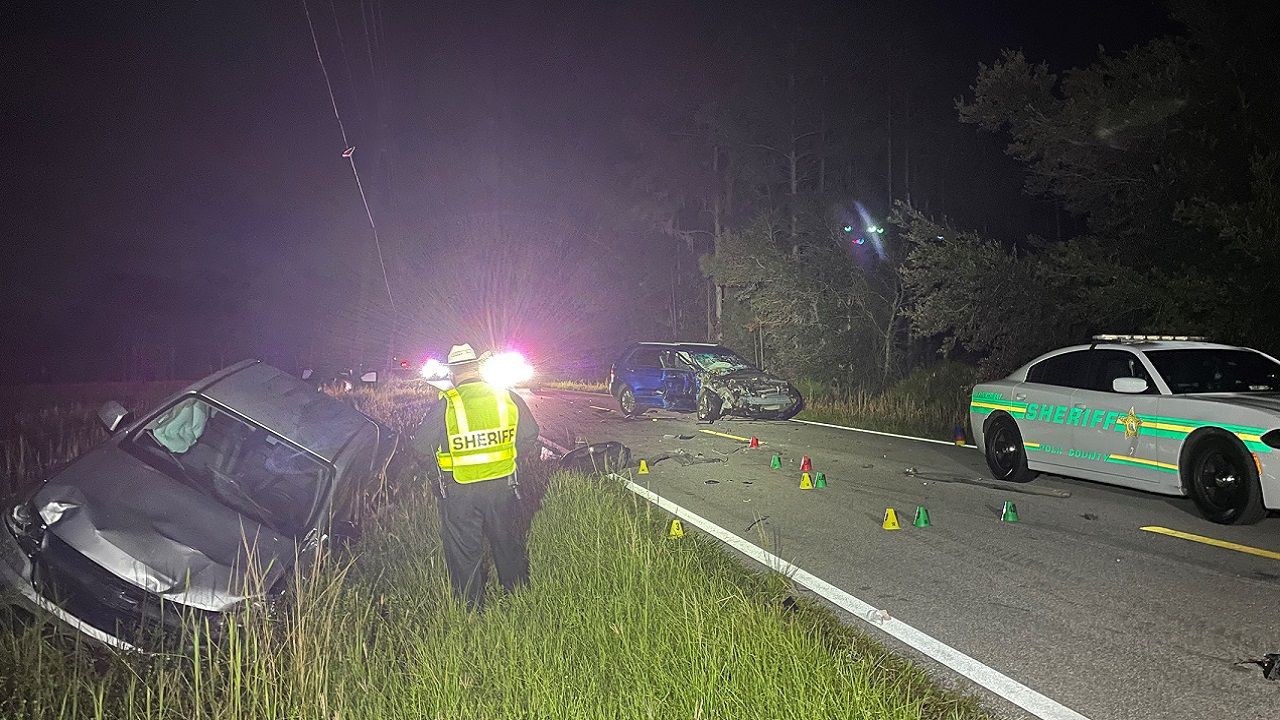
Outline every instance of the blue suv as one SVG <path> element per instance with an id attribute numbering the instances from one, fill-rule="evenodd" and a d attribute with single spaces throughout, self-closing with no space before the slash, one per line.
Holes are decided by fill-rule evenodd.
<path id="1" fill-rule="evenodd" d="M 609 386 L 623 416 L 631 419 L 650 409 L 662 409 L 678 412 L 696 412 L 699 419 L 710 422 L 727 415 L 761 419 L 789 419 L 803 409 L 803 398 L 789 382 L 758 369 L 729 349 L 717 344 L 641 342 L 629 346 L 610 369 Z"/>

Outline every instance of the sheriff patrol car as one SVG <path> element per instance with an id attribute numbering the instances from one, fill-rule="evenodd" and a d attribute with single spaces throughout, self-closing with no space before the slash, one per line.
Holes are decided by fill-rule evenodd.
<path id="1" fill-rule="evenodd" d="M 1244 524 L 1260 521 L 1269 510 L 1280 507 L 1280 362 L 1253 349 L 1205 342 L 1203 338 L 1179 336 L 1100 335 L 1090 344 L 1064 348 L 1038 357 L 1003 380 L 976 385 L 971 396 L 970 420 L 978 447 L 984 449 L 989 468 L 997 479 L 1026 483 L 1042 472 L 1089 479 L 1168 495 L 1190 495 L 1206 518 L 1217 523 Z"/>

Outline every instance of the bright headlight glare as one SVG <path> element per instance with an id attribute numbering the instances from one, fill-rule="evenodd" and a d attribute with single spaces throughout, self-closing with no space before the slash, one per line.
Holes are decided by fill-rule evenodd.
<path id="1" fill-rule="evenodd" d="M 429 379 L 439 379 L 449 377 L 449 372 L 446 366 L 437 360 L 433 358 L 426 361 L 421 369 L 420 373 L 423 378 Z"/>
<path id="2" fill-rule="evenodd" d="M 528 381 L 533 377 L 533 369 L 519 352 L 504 352 L 492 356 L 482 362 L 480 368 L 481 376 L 485 382 L 498 387 L 510 388 Z"/>

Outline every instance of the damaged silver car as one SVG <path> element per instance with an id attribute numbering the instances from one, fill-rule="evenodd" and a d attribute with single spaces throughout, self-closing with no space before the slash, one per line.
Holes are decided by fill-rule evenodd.
<path id="1" fill-rule="evenodd" d="M 621 413 L 629 418 L 638 416 L 648 409 L 657 408 L 679 412 L 697 412 L 700 420 L 713 421 L 723 416 L 736 416 L 757 419 L 787 420 L 803 410 L 803 397 L 790 383 L 757 368 L 729 349 L 717 344 L 640 342 L 628 348 L 610 370 L 610 392 L 617 399 Z"/>
<path id="2" fill-rule="evenodd" d="M 193 384 L 136 421 L 117 403 L 107 403 L 98 414 L 112 436 L 48 478 L 28 496 L 6 506 L 0 540 L 0 593 L 5 601 L 54 618 L 96 640 L 121 649 L 147 649 L 181 636 L 193 618 L 216 633 L 243 604 L 275 598 L 286 589 L 296 562 L 307 562 L 332 536 L 355 537 L 365 497 L 383 475 L 399 441 L 396 433 L 337 399 L 316 392 L 307 382 L 251 359 L 234 365 Z"/>

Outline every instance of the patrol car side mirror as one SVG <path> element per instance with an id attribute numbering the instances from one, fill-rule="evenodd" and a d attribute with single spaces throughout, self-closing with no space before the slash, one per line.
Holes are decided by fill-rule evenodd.
<path id="1" fill-rule="evenodd" d="M 1114 379 L 1112 384 L 1114 393 L 1139 394 L 1148 391 L 1148 384 L 1146 380 L 1142 378 L 1124 377 Z"/>

